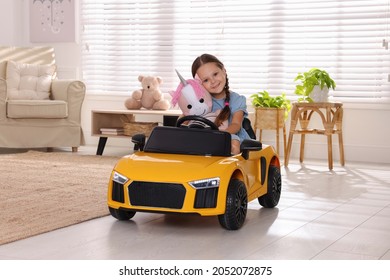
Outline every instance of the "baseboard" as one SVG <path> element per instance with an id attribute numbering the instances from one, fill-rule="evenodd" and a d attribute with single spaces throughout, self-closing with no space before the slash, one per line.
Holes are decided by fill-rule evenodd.
<path id="1" fill-rule="evenodd" d="M 346 163 L 351 162 L 358 162 L 379 163 L 390 164 L 390 147 L 382 147 L 365 145 L 365 146 L 348 145 L 344 144 L 344 156 Z M 304 155 L 304 159 L 313 160 L 327 160 L 328 156 L 327 143 L 325 142 L 323 143 L 306 141 Z M 300 141 L 293 141 L 291 152 L 290 159 L 298 159 L 300 151 Z M 334 162 L 338 162 L 340 159 L 340 152 L 338 142 L 334 140 L 332 145 L 333 149 L 333 158 Z M 263 143 L 267 143 L 267 141 L 263 141 Z M 274 146 L 274 143 L 270 144 Z M 280 156 L 283 156 L 282 152 Z"/>

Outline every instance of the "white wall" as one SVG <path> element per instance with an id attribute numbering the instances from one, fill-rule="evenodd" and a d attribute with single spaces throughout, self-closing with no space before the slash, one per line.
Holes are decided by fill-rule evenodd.
<path id="1" fill-rule="evenodd" d="M 344 104 L 344 143 L 346 163 L 350 161 L 367 162 L 390 163 L 390 125 L 386 122 L 390 121 L 390 104 L 371 104 L 367 105 L 355 104 Z M 14 45 L 23 46 L 34 45 L 29 42 L 29 29 L 28 25 L 29 17 L 29 3 L 33 0 L 2 0 L 0 12 L 0 45 Z M 79 42 L 70 43 L 52 44 L 55 49 L 58 69 L 60 77 L 82 79 L 81 72 L 81 46 Z M 87 145 L 97 145 L 98 138 L 91 137 L 90 120 L 91 110 L 100 108 L 111 109 L 124 109 L 123 102 L 124 96 L 98 96 L 89 94 L 87 89 L 87 95 L 83 105 L 82 124 Z M 308 135 L 305 152 L 306 158 L 321 159 L 327 160 L 327 149 L 325 136 L 317 135 Z M 109 139 L 106 145 L 130 146 L 130 141 L 126 139 Z M 295 136 L 291 158 L 297 158 L 299 151 L 299 137 Z M 274 132 L 269 131 L 264 133 L 263 142 L 273 144 L 275 139 Z M 337 138 L 334 136 L 334 159 L 339 160 Z M 333 163 L 336 167 L 338 162 Z"/>
<path id="2" fill-rule="evenodd" d="M 34 0 L 1 0 L 0 9 L 0 45 L 10 45 L 21 46 L 40 45 L 30 43 L 29 22 L 29 4 Z M 50 44 L 55 48 L 56 54 L 56 59 L 58 68 L 59 76 L 65 78 L 81 78 L 81 46 L 77 41 L 72 43 L 62 43 Z M 76 9 L 79 10 L 78 6 L 81 0 L 76 0 Z M 80 30 L 75 30 L 78 35 Z"/>

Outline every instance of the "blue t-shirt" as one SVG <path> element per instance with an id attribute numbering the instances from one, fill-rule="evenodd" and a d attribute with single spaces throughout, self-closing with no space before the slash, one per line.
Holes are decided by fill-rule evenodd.
<path id="1" fill-rule="evenodd" d="M 228 120 L 228 124 L 230 124 L 231 123 L 233 114 L 238 111 L 243 111 L 244 113 L 244 117 L 247 117 L 248 115 L 247 109 L 246 100 L 245 96 L 239 95 L 240 94 L 234 92 L 230 92 L 230 99 L 229 104 L 231 112 L 231 113 Z M 224 98 L 220 99 L 215 99 L 217 98 L 212 97 L 212 112 L 214 112 L 218 110 L 222 110 L 224 108 L 225 100 Z M 233 135 L 232 133 L 232 139 L 235 139 L 240 141 L 241 142 L 245 139 L 250 139 L 249 135 L 248 134 L 245 129 L 241 126 L 240 130 L 237 134 Z"/>

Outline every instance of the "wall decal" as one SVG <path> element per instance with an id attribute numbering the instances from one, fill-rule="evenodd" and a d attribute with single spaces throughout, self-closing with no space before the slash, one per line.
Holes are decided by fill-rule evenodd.
<path id="1" fill-rule="evenodd" d="M 51 42 L 75 42 L 75 0 L 30 0 L 30 41 L 34 43 Z"/>

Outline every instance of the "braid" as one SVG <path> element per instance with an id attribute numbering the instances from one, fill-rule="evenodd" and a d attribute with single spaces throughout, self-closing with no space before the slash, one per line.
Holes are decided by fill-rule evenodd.
<path id="1" fill-rule="evenodd" d="M 223 122 L 224 121 L 228 119 L 231 113 L 230 107 L 229 105 L 230 101 L 230 97 L 229 82 L 228 77 L 226 77 L 226 84 L 224 89 L 225 91 L 226 96 L 225 99 L 225 105 L 224 107 L 216 118 L 215 120 L 215 124 L 218 126 L 220 126 Z"/>

